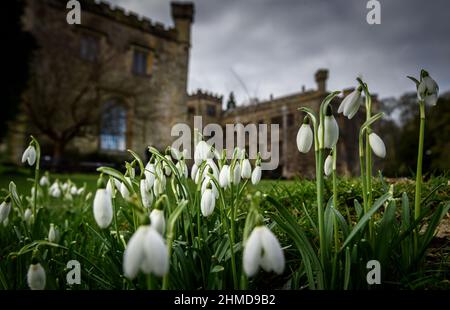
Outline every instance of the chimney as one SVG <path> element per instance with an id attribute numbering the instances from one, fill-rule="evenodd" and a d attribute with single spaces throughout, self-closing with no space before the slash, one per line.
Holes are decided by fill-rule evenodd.
<path id="1" fill-rule="evenodd" d="M 193 3 L 189 2 L 171 2 L 171 10 L 172 16 L 177 34 L 178 41 L 183 43 L 190 44 L 191 38 L 191 25 L 194 20 L 194 7 Z"/>
<path id="2" fill-rule="evenodd" d="M 317 90 L 318 92 L 323 93 L 326 91 L 326 81 L 328 77 L 328 70 L 326 69 L 319 69 L 315 74 L 315 78 L 317 85 Z"/>

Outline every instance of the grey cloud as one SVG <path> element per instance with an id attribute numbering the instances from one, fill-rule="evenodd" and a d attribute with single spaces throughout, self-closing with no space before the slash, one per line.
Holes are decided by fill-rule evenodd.
<path id="1" fill-rule="evenodd" d="M 189 79 L 189 89 L 203 88 L 226 95 L 232 90 L 236 92 L 239 101 L 246 100 L 247 96 L 233 72 L 243 80 L 251 96 L 257 95 L 263 99 L 272 94 L 280 96 L 299 91 L 304 83 L 309 88 L 315 87 L 313 75 L 318 68 L 324 67 L 330 70 L 328 89 L 341 89 L 354 85 L 356 76 L 361 75 L 367 80 L 372 90 L 382 97 L 397 96 L 404 92 L 413 90 L 413 84 L 404 76 L 418 73 L 422 67 L 426 68 L 439 83 L 442 90 L 450 89 L 450 43 L 448 38 L 450 2 L 446 0 L 401 0 L 393 1 L 381 0 L 381 25 L 367 25 L 366 20 L 366 0 L 341 0 L 331 1 L 297 0 L 195 0 L 196 14 L 193 26 L 193 39 Z M 140 14 L 171 25 L 169 0 L 140 1 L 136 0 L 114 0 L 113 2 Z"/>

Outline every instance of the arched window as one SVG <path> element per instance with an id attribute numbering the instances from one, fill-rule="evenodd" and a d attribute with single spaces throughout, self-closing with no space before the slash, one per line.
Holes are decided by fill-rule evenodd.
<path id="1" fill-rule="evenodd" d="M 100 146 L 101 150 L 122 151 L 126 150 L 126 143 L 127 121 L 127 114 L 126 107 L 122 104 L 115 100 L 111 100 L 102 105 L 102 109 L 100 129 Z"/>

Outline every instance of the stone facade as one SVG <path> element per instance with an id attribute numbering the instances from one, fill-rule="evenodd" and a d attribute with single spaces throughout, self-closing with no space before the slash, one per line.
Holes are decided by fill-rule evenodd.
<path id="1" fill-rule="evenodd" d="M 171 128 L 176 123 L 187 123 L 194 129 L 194 116 L 202 116 L 203 127 L 211 123 L 218 124 L 223 127 L 227 124 L 278 124 L 280 129 L 279 139 L 280 161 L 277 170 L 265 173 L 266 176 L 290 178 L 297 176 L 314 176 L 314 152 L 299 154 L 296 145 L 296 136 L 304 115 L 297 110 L 304 105 L 317 111 L 322 100 L 329 94 L 326 85 L 328 71 L 322 68 L 315 73 L 316 89 L 308 90 L 303 89 L 297 93 L 227 110 L 222 109 L 223 97 L 200 90 L 187 95 L 187 85 L 191 30 L 194 17 L 194 6 L 190 3 L 170 3 L 175 27 L 167 28 L 146 18 L 102 2 L 97 3 L 92 0 L 81 0 L 82 18 L 81 25 L 68 25 L 66 21 L 66 0 L 29 0 L 24 20 L 27 29 L 33 33 L 44 32 L 44 37 L 54 35 L 56 31 L 70 31 L 74 42 L 55 46 L 54 50 L 74 49 L 78 56 L 96 59 L 97 55 L 90 54 L 111 51 L 120 56 L 114 61 L 115 69 L 102 84 L 102 89 L 109 97 L 119 102 L 123 108 L 115 114 L 125 116 L 124 122 L 117 125 L 124 130 L 119 133 L 124 136 L 104 141 L 102 113 L 85 131 L 83 136 L 78 136 L 69 142 L 65 150 L 87 154 L 102 153 L 119 157 L 126 155 L 126 149 L 132 149 L 144 156 L 148 145 L 163 149 L 177 137 L 171 137 Z M 340 137 L 338 147 L 338 168 L 341 173 L 354 174 L 358 173 L 357 142 L 358 129 L 366 113 L 362 111 L 351 121 L 345 121 L 341 115 L 337 117 L 340 127 Z M 50 143 L 45 134 L 34 128 L 23 112 L 10 127 L 9 149 L 12 160 L 18 162 L 28 134 L 36 135 L 44 146 Z M 134 92 L 112 82 L 117 76 L 131 84 L 140 86 L 139 91 Z M 70 121 L 70 115 L 63 110 L 61 122 Z M 333 104 L 335 114 L 342 97 L 338 97 Z M 45 34 L 45 25 L 50 23 L 53 30 Z M 94 111 L 103 108 L 101 102 L 96 106 L 89 107 Z M 42 58 L 55 57 L 64 57 L 62 53 L 55 56 L 44 54 Z M 95 38 L 94 50 L 90 44 L 90 38 Z M 87 61 L 82 66 L 91 66 L 92 62 Z M 352 90 L 344 90 L 344 95 Z M 234 135 L 225 139 L 234 139 Z"/>
<path id="2" fill-rule="evenodd" d="M 144 155 L 147 145 L 153 145 L 161 149 L 171 142 L 170 130 L 173 123 L 186 122 L 187 110 L 187 84 L 189 57 L 191 42 L 191 27 L 194 17 L 194 8 L 192 3 L 171 3 L 171 10 L 174 23 L 174 28 L 167 28 L 163 25 L 106 3 L 92 0 L 81 0 L 81 25 L 69 25 L 66 21 L 66 16 L 69 11 L 66 7 L 67 0 L 29 0 L 23 18 L 26 29 L 34 34 L 51 29 L 43 38 L 64 32 L 69 32 L 74 41 L 61 46 L 55 46 L 54 50 L 61 50 L 61 54 L 55 57 L 64 57 L 63 50 L 73 48 L 80 58 L 91 60 L 96 58 L 102 52 L 114 53 L 114 71 L 109 76 L 119 76 L 130 85 L 139 85 L 139 91 L 131 91 L 120 85 L 111 83 L 107 80 L 102 82 L 102 91 L 125 107 L 126 123 L 125 137 L 112 147 L 102 148 L 101 133 L 101 120 L 99 115 L 98 123 L 88 127 L 82 137 L 76 137 L 66 146 L 65 151 L 78 151 L 82 153 L 94 153 L 123 154 L 129 147 Z M 34 128 L 25 116 L 21 115 L 11 127 L 9 149 L 13 160 L 17 162 L 29 134 L 35 134 L 44 146 L 50 142 L 45 133 L 41 133 L 38 128 Z M 44 55 L 36 61 L 44 63 L 49 55 Z M 67 121 L 71 121 L 67 112 L 67 116 Z M 101 107 L 92 107 L 93 110 Z"/>

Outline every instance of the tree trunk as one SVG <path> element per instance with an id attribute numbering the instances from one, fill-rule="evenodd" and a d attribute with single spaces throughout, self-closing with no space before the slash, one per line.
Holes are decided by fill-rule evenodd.
<path id="1" fill-rule="evenodd" d="M 52 166 L 52 170 L 55 171 L 60 171 L 62 167 L 64 150 L 65 150 L 66 143 L 62 141 L 55 141 L 54 144 L 53 151 Z"/>

